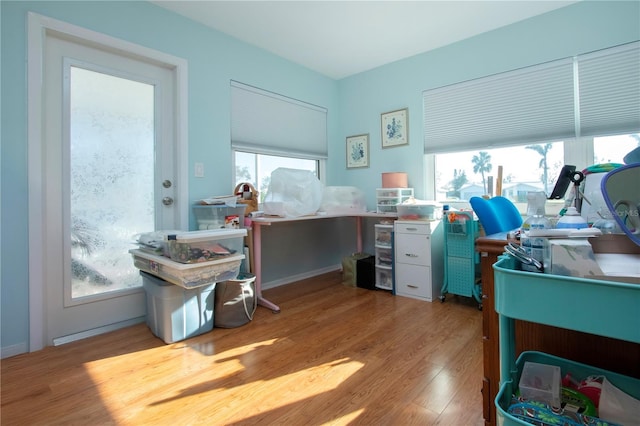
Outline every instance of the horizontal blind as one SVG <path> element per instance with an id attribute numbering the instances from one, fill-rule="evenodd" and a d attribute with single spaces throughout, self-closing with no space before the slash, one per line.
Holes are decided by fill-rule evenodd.
<path id="1" fill-rule="evenodd" d="M 261 154 L 317 159 L 326 158 L 328 150 L 327 145 L 327 109 L 233 81 L 231 81 L 231 145 L 233 149 Z"/>
<path id="2" fill-rule="evenodd" d="M 430 90 L 424 92 L 423 97 L 425 153 L 437 153 L 503 146 L 575 137 L 573 75 L 572 58 L 565 59 Z"/>
<path id="3" fill-rule="evenodd" d="M 640 132 L 640 42 L 632 43 L 579 56 L 578 61 L 580 120 L 580 136 L 596 136 L 618 134 L 636 133 Z"/>

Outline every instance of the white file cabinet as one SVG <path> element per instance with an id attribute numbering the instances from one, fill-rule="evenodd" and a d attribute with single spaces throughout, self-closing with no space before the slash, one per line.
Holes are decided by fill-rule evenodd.
<path id="1" fill-rule="evenodd" d="M 441 221 L 398 221 L 394 223 L 395 253 L 395 295 L 404 296 L 431 302 L 439 297 L 444 275 L 444 261 L 443 256 L 444 240 L 443 227 Z"/>

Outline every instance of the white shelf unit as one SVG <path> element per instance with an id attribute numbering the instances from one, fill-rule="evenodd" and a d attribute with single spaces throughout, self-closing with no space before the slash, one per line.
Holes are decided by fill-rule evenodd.
<path id="1" fill-rule="evenodd" d="M 399 221 L 395 221 L 394 238 L 395 251 L 394 255 L 395 285 L 395 295 L 403 296 L 431 302 L 439 297 L 444 275 L 443 260 L 443 250 L 444 244 L 443 227 L 441 221 Z"/>
<path id="2" fill-rule="evenodd" d="M 378 188 L 376 191 L 376 197 L 377 213 L 397 213 L 396 205 L 405 201 L 414 196 L 414 188 Z"/>
<path id="3" fill-rule="evenodd" d="M 375 224 L 375 264 L 376 278 L 375 287 L 381 289 L 393 291 L 393 224 Z"/>

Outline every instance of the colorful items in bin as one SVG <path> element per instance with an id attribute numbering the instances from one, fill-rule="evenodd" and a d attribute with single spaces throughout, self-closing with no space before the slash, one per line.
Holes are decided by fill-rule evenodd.
<path id="1" fill-rule="evenodd" d="M 597 408 L 599 404 L 602 388 L 602 384 L 605 378 L 604 376 L 589 376 L 578 383 L 571 375 L 571 373 L 567 373 L 563 379 L 563 386 L 575 389 L 587 397 L 594 405 Z"/>
<path id="2" fill-rule="evenodd" d="M 193 231 L 167 235 L 167 242 L 170 258 L 174 261 L 182 263 L 196 263 L 217 260 L 234 254 L 243 252 L 243 237 L 247 235 L 246 229 L 229 230 L 225 229 L 220 230 L 200 231 Z"/>
<path id="3" fill-rule="evenodd" d="M 520 397 L 513 397 L 507 411 L 511 415 L 517 419 L 538 426 L 583 426 L 587 425 L 608 426 L 618 426 L 614 423 L 611 423 L 599 418 L 584 414 L 579 413 L 569 409 L 553 407 L 544 403 Z"/>

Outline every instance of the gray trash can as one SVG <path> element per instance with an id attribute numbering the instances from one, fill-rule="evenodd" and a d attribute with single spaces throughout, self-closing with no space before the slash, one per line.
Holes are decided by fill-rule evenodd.
<path id="1" fill-rule="evenodd" d="M 227 328 L 235 328 L 246 324 L 251 321 L 257 306 L 257 299 L 255 291 L 255 274 L 241 272 L 236 279 L 216 283 L 215 292 L 214 321 L 214 327 Z"/>

